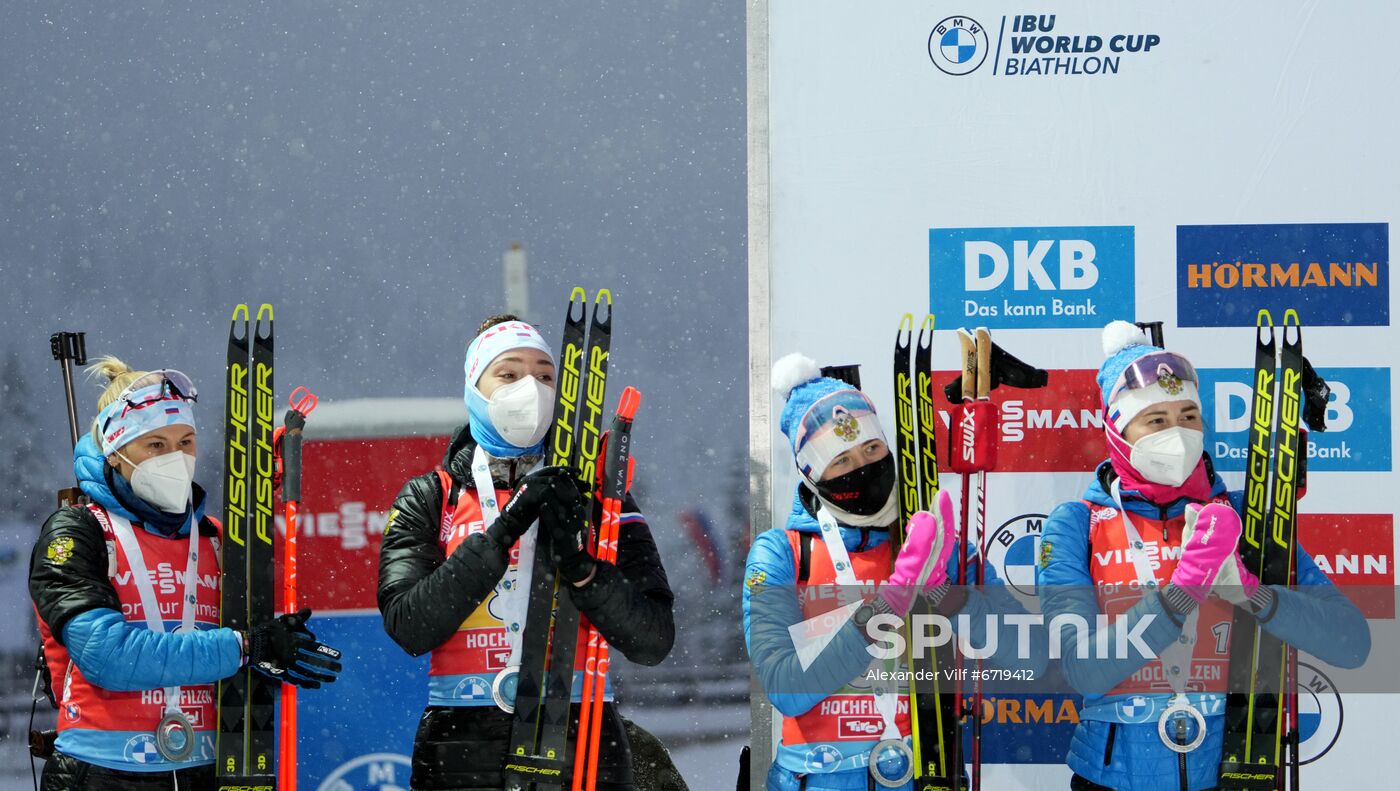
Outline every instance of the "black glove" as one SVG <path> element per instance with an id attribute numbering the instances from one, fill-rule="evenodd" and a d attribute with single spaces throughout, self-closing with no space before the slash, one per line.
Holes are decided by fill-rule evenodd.
<path id="1" fill-rule="evenodd" d="M 574 477 L 573 471 L 566 466 L 553 466 L 542 468 L 522 478 L 509 501 L 501 508 L 499 517 L 485 530 L 489 538 L 508 550 L 539 517 L 541 509 L 546 502 L 556 497 L 553 484 L 557 481 L 571 481 Z"/>
<path id="2" fill-rule="evenodd" d="M 573 482 L 560 480 L 555 486 L 558 494 L 540 513 L 541 530 L 549 530 L 552 559 L 560 574 L 568 583 L 579 583 L 592 573 L 595 562 L 589 552 L 591 531 L 582 497 Z"/>
<path id="3" fill-rule="evenodd" d="M 256 670 L 275 680 L 307 688 L 319 688 L 321 684 L 334 682 L 342 667 L 340 662 L 341 652 L 316 640 L 314 634 L 304 626 L 311 615 L 311 609 L 303 609 L 294 614 L 285 614 L 257 625 L 246 635 L 247 663 Z"/>

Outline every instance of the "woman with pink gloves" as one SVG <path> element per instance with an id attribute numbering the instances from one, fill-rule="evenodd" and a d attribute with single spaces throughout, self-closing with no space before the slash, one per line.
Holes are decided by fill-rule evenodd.
<path id="1" fill-rule="evenodd" d="M 1063 644 L 1061 667 L 1070 684 L 1085 696 L 1068 758 L 1075 791 L 1194 791 L 1216 788 L 1222 748 L 1224 693 L 1229 661 L 1228 634 L 1235 606 L 1249 609 L 1266 631 L 1332 665 L 1358 667 L 1369 653 L 1369 629 L 1363 616 L 1299 547 L 1297 587 L 1264 586 L 1238 562 L 1237 544 L 1241 531 L 1241 491 L 1227 491 L 1204 450 L 1205 427 L 1195 369 L 1184 357 L 1151 345 L 1135 325 L 1117 320 L 1104 329 L 1105 360 L 1099 373 L 1108 456 L 1080 499 L 1059 505 L 1044 523 L 1036 584 L 1047 623 L 1059 616 L 1076 616 L 1092 626 L 1100 613 L 1115 616 L 1107 645 L 1117 646 L 1122 629 L 1139 636 L 1153 656 L 1134 649 L 1102 659 L 1093 651 L 1080 658 L 1072 632 L 1063 637 L 1053 628 L 1049 640 Z M 1202 737 L 1190 752 L 1173 750 L 1158 730 L 1162 718 L 1189 718 Z"/>
<path id="2" fill-rule="evenodd" d="M 911 743 L 907 694 L 881 678 L 881 671 L 899 671 L 899 661 L 874 659 L 881 637 L 872 620 L 883 614 L 907 615 L 919 595 L 927 597 L 935 613 L 951 618 L 968 614 L 973 645 L 985 646 L 985 617 L 989 612 L 1022 611 L 988 568 L 985 574 L 996 595 L 948 584 L 956 573 L 957 526 L 950 497 L 940 491 L 933 513 L 919 512 L 904 527 L 904 545 L 894 549 L 889 536 L 898 518 L 895 462 L 872 403 L 864 393 L 839 380 L 822 376 L 814 360 L 791 354 L 774 365 L 773 387 L 784 399 L 779 425 L 789 440 L 801 477 L 785 527 L 758 535 L 747 557 L 743 606 L 745 633 L 751 661 L 770 701 L 783 716 L 781 740 L 766 785 L 772 791 L 819 791 L 827 789 L 913 788 L 913 780 L 899 779 L 899 747 Z M 871 761 L 878 746 L 881 758 Z"/>

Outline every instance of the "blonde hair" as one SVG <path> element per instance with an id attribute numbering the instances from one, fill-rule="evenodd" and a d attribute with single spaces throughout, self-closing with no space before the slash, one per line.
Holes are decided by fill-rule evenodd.
<path id="1" fill-rule="evenodd" d="M 106 379 L 107 383 L 98 399 L 97 408 L 99 412 L 114 401 L 131 383 L 150 372 L 134 370 L 123 361 L 110 354 L 98 359 L 86 368 L 90 379 Z M 94 441 L 101 445 L 101 433 L 97 418 L 93 419 L 91 431 Z"/>

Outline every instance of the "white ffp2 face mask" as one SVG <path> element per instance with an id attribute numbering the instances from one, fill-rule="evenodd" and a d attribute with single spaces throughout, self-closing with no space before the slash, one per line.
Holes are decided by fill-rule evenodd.
<path id="1" fill-rule="evenodd" d="M 527 376 L 522 379 L 497 389 L 487 401 L 488 415 L 495 429 L 505 441 L 519 448 L 529 448 L 538 443 L 544 436 L 550 425 L 556 390 L 532 376 Z"/>
<path id="2" fill-rule="evenodd" d="M 163 512 L 172 513 L 184 513 L 191 497 L 192 484 L 196 463 L 195 456 L 182 452 L 172 452 L 153 457 L 137 464 L 118 452 L 119 456 L 134 466 L 130 481 L 133 492 L 142 499 Z"/>
<path id="3" fill-rule="evenodd" d="M 1181 486 L 1201 461 L 1203 450 L 1203 431 L 1181 427 L 1172 427 L 1143 437 L 1131 445 L 1130 463 L 1148 481 L 1174 487 Z"/>

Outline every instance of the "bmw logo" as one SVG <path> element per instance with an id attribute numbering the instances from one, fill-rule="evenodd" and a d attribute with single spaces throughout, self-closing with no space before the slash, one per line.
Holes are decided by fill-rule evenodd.
<path id="1" fill-rule="evenodd" d="M 408 756 L 392 753 L 374 753 L 357 757 L 337 767 L 317 786 L 317 791 L 406 791 L 409 787 L 411 764 Z"/>
<path id="2" fill-rule="evenodd" d="M 935 66 L 945 73 L 959 76 L 969 74 L 982 65 L 990 48 L 987 34 L 982 25 L 969 17 L 956 15 L 945 18 L 935 26 L 928 39 L 928 53 Z"/>
<path id="3" fill-rule="evenodd" d="M 1012 518 L 992 532 L 987 543 L 988 561 L 1012 592 L 1025 602 L 1034 598 L 1036 590 L 1035 580 L 1038 562 L 1040 538 L 1046 514 L 1024 514 Z"/>
<path id="4" fill-rule="evenodd" d="M 1341 695 L 1330 679 L 1317 668 L 1300 661 L 1297 667 L 1297 697 L 1299 714 L 1300 756 L 1302 764 L 1310 763 L 1322 757 L 1336 744 L 1341 732 L 1343 721 L 1343 712 Z"/>
<path id="5" fill-rule="evenodd" d="M 828 773 L 833 772 L 842 760 L 841 752 L 831 745 L 822 744 L 808 751 L 805 760 L 806 767 L 810 773 Z"/>

